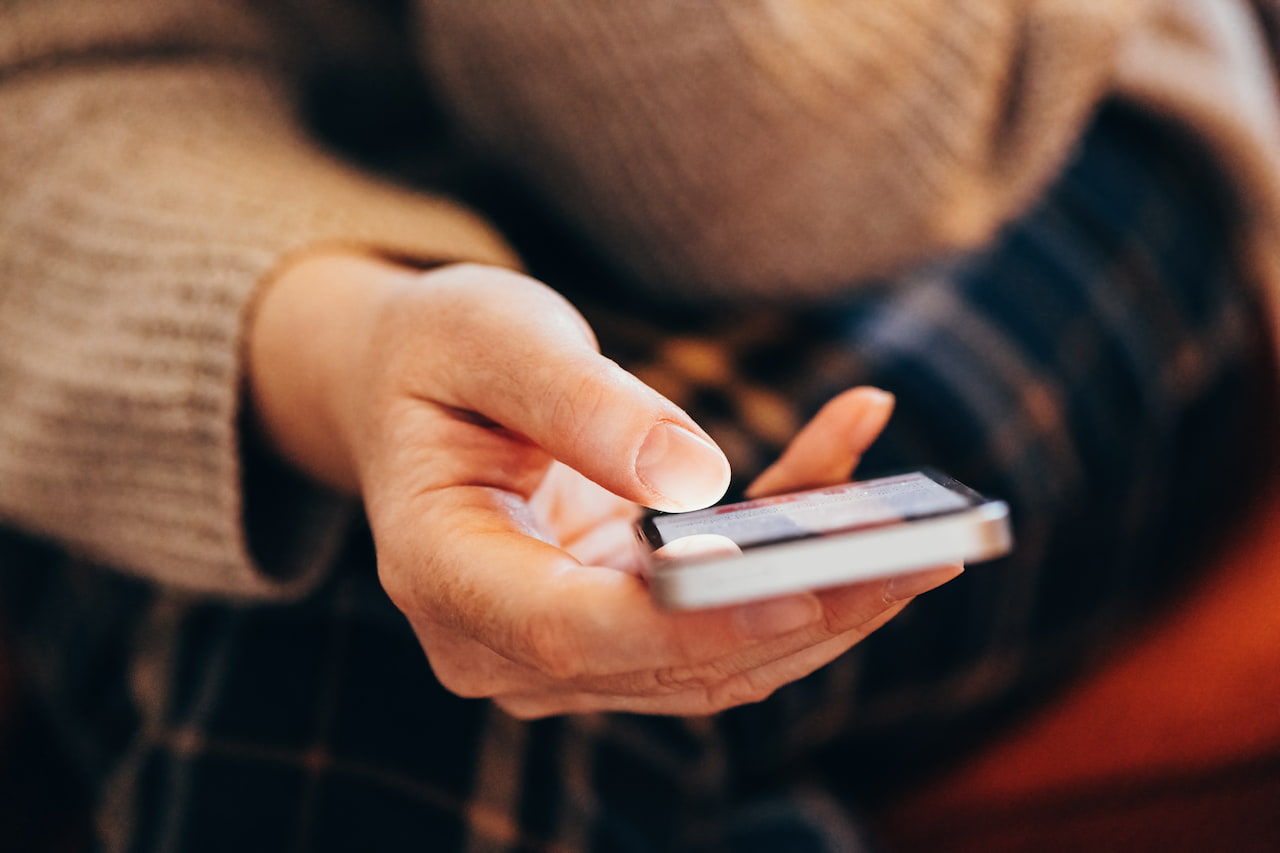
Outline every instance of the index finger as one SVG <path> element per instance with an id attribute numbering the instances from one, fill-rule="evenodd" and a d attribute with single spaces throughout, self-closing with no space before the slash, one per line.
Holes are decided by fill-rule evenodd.
<path id="1" fill-rule="evenodd" d="M 879 389 L 865 386 L 851 389 L 833 397 L 801 430 L 790 443 L 780 458 L 757 478 L 747 490 L 747 496 L 754 498 L 789 491 L 817 488 L 847 481 L 864 453 L 884 429 L 893 410 L 894 396 Z"/>

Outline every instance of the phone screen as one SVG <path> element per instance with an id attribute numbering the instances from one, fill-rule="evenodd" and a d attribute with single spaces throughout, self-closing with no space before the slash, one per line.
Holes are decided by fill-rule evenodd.
<path id="1" fill-rule="evenodd" d="M 982 502 L 982 497 L 945 476 L 924 470 L 711 508 L 688 513 L 654 516 L 645 523 L 645 534 L 658 559 L 701 555 L 712 556 L 762 545 L 823 536 L 924 518 L 972 507 Z"/>
<path id="2" fill-rule="evenodd" d="M 820 589 L 948 563 L 988 560 L 1008 553 L 1012 545 L 1007 504 L 984 497 L 948 476 L 927 468 L 845 484 L 704 509 L 684 514 L 657 514 L 640 525 L 648 580 L 655 600 L 664 608 L 687 609 L 717 606 L 805 590 Z"/>

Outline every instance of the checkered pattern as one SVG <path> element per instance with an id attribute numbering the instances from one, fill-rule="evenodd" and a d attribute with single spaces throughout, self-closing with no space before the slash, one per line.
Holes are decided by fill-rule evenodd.
<path id="1" fill-rule="evenodd" d="M 692 412 L 724 446 L 745 481 L 825 399 L 847 386 L 868 382 L 894 391 L 900 403 L 893 424 L 865 461 L 863 471 L 931 463 L 1012 504 L 1018 551 L 918 600 L 899 618 L 838 661 L 761 703 L 702 721 L 603 714 L 517 723 L 483 701 L 457 699 L 437 685 L 407 625 L 378 589 L 368 536 L 355 535 L 334 578 L 307 600 L 291 605 L 231 604 L 185 598 L 98 570 L 41 543 L 0 536 L 0 594 L 22 655 L 97 800 L 103 845 L 112 851 L 672 851 L 852 851 L 868 847 L 856 810 L 964 748 L 1054 685 L 1177 582 L 1178 553 L 1223 503 L 1246 447 L 1238 438 L 1249 413 L 1251 365 L 1260 356 L 1250 301 L 1224 259 L 1228 226 L 1197 156 L 1145 119 L 1112 108 L 1088 135 L 1071 169 L 1040 205 L 985 251 L 939 263 L 903 281 L 868 286 L 843 303 L 813 307 L 661 308 L 569 289 L 600 332 L 605 350 Z"/>

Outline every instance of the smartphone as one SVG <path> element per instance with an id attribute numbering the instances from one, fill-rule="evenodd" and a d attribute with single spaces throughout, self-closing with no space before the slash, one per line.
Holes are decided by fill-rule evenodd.
<path id="1" fill-rule="evenodd" d="M 889 576 L 953 562 L 971 563 L 1003 556 L 1013 547 L 1007 504 L 987 498 L 950 477 L 928 468 L 877 478 L 676 514 L 655 514 L 637 525 L 647 576 L 656 602 L 669 609 L 708 608 Z"/>

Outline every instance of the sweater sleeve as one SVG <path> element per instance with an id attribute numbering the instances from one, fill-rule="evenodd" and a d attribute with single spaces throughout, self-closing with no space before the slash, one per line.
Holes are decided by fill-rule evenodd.
<path id="1" fill-rule="evenodd" d="M 522 168 L 524 176 L 643 282 L 676 290 L 771 293 L 789 297 L 827 293 L 866 277 L 888 275 L 936 254 L 980 245 L 1039 193 L 1061 166 L 1107 87 L 1120 41 L 1141 15 L 1145 0 L 896 0 L 885 2 L 808 0 L 614 3 L 603 0 L 518 4 L 481 0 L 465 4 L 435 3 L 425 24 L 425 55 L 444 96 L 475 138 Z"/>
<path id="2" fill-rule="evenodd" d="M 134 574 L 204 592 L 265 597 L 293 595 L 315 581 L 353 509 L 350 502 L 290 475 L 246 470 L 242 429 L 245 327 L 258 286 L 292 255 L 331 245 L 361 248 L 429 262 L 464 260 L 511 265 L 510 251 L 483 222 L 447 201 L 390 188 L 332 158 L 311 142 L 295 117 L 295 88 L 280 59 L 291 50 L 261 11 L 268 3 L 140 0 L 17 0 L 0 5 L 0 391 L 0 521 Z M 242 482 L 249 477 L 273 484 L 247 508 Z"/>

